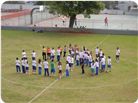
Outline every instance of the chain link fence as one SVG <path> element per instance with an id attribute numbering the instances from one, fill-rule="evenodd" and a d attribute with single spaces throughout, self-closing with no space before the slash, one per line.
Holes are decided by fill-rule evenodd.
<path id="1" fill-rule="evenodd" d="M 91 15 L 90 18 L 86 18 L 81 14 L 79 15 L 77 15 L 76 24 L 75 22 L 74 28 L 85 28 L 106 29 L 111 29 L 128 30 L 138 30 L 138 16 L 136 15 L 102 15 Z M 2 19 L 1 24 L 3 26 L 33 26 L 34 24 L 41 27 L 61 27 L 68 28 L 69 26 L 69 18 L 67 17 L 64 18 L 65 19 L 63 23 L 63 16 L 54 15 L 49 13 L 48 9 L 44 9 L 46 10 L 39 12 L 41 11 L 35 10 L 33 13 L 33 24 L 31 24 L 31 18 L 30 14 L 25 14 L 21 16 L 16 17 L 7 19 Z M 32 6 L 26 5 L 26 7 L 24 6 L 23 5 L 22 9 L 30 9 L 30 10 L 35 7 L 38 7 L 36 6 Z M 109 18 L 108 19 L 108 26 L 105 25 L 104 20 L 105 17 Z M 12 9 L 19 8 L 19 5 L 17 5 Z M 2 15 L 6 15 L 7 14 L 2 12 Z M 11 7 L 6 7 L 9 8 Z"/>

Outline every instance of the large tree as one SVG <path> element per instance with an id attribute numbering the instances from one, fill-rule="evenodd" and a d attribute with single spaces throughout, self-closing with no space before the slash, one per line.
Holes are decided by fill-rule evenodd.
<path id="1" fill-rule="evenodd" d="M 48 2 L 43 3 L 47 5 L 48 5 L 50 12 L 60 14 L 66 16 L 70 18 L 69 27 L 72 28 L 73 28 L 74 22 L 76 18 L 76 15 L 79 14 L 84 14 L 84 16 L 89 16 L 91 14 L 97 14 L 102 10 L 104 9 L 104 4 L 102 2 L 98 1 L 50 1 Z"/>

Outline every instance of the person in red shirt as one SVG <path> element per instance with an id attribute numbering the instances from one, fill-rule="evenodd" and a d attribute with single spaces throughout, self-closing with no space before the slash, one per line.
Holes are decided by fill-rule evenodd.
<path id="1" fill-rule="evenodd" d="M 104 20 L 105 26 L 108 26 L 108 18 L 106 16 Z"/>

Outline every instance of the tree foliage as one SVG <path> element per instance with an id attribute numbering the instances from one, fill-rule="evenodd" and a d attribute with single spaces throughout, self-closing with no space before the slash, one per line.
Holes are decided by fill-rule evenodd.
<path id="1" fill-rule="evenodd" d="M 83 15 L 88 17 L 91 14 L 97 14 L 102 10 L 104 9 L 104 4 L 100 1 L 48 1 L 44 3 L 47 5 L 48 5 L 50 12 L 54 13 L 55 11 L 58 14 L 64 15 L 68 17 L 70 17 L 70 23 L 69 27 L 71 27 L 72 28 L 77 14 L 85 14 Z"/>

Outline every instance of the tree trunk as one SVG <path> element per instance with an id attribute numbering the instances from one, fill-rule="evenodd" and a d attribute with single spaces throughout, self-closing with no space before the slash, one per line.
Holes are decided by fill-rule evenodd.
<path id="1" fill-rule="evenodd" d="M 73 28 L 74 22 L 76 18 L 76 14 L 75 14 L 71 16 L 70 15 L 70 19 L 69 28 Z"/>

